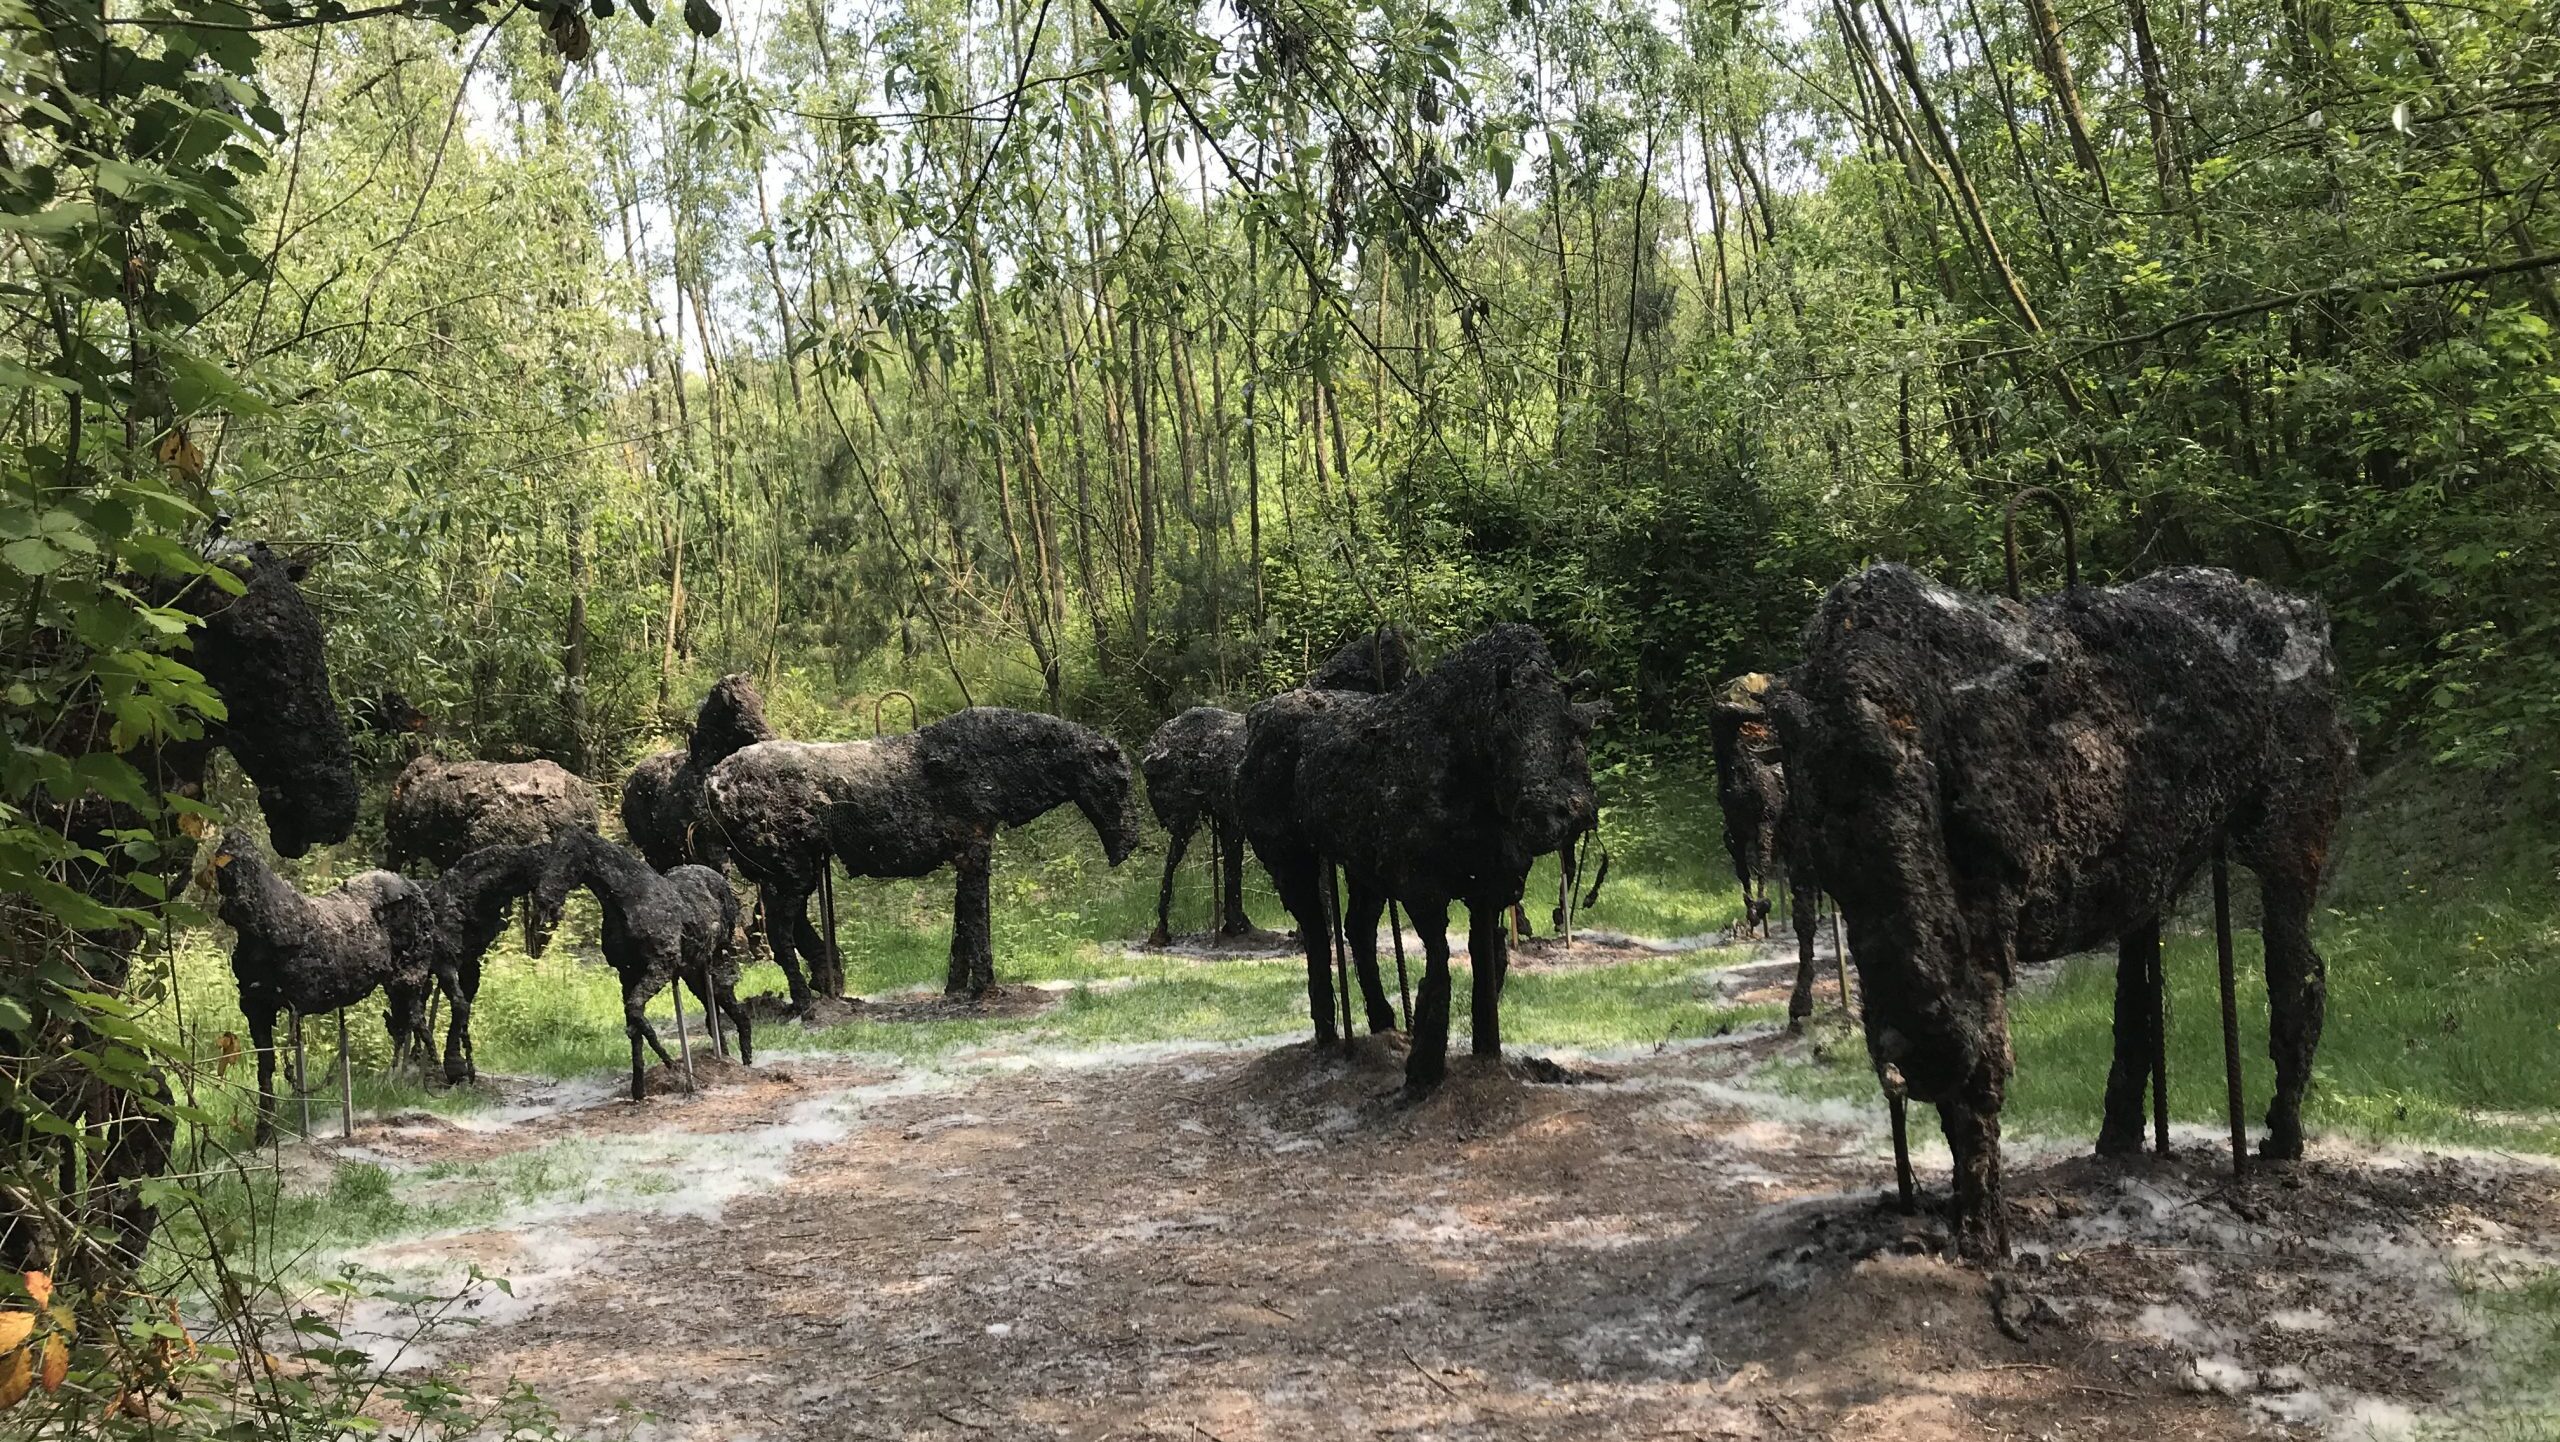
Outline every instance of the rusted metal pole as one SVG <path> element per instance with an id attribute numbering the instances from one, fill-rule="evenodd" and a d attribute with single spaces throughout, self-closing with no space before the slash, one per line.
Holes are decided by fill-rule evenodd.
<path id="1" fill-rule="evenodd" d="M 832 994 L 841 999 L 843 989 L 841 959 L 837 928 L 837 914 L 833 882 L 834 864 L 831 857 L 822 868 L 819 892 L 821 915 L 825 933 L 828 986 L 832 987 Z"/>
<path id="2" fill-rule="evenodd" d="M 307 1055 L 302 1015 L 298 1010 L 292 1013 L 294 1055 L 293 1082 L 300 1108 L 301 1133 L 307 1140 L 312 1132 L 311 1103 L 307 1072 Z"/>
<path id="3" fill-rule="evenodd" d="M 725 1061 L 729 1055 L 722 1018 L 717 998 L 717 986 L 707 988 L 713 998 L 705 1004 L 706 1021 L 716 1056 Z M 707 981 L 714 975 L 707 965 L 705 973 Z"/>
<path id="4" fill-rule="evenodd" d="M 1341 910 L 1339 866 L 1328 862 L 1326 873 L 1326 911 L 1335 970 L 1342 1030 L 1342 1043 L 1346 1055 L 1353 1049 L 1354 1038 L 1348 942 Z"/>
<path id="5" fill-rule="evenodd" d="M 679 1047 L 686 1087 L 689 1092 L 696 1091 L 697 1087 L 693 1069 L 683 1001 L 684 979 L 680 974 L 671 979 L 670 992 L 674 1007 L 675 1027 L 678 1033 Z"/>
<path id="6" fill-rule="evenodd" d="M 1838 902 L 1834 897 L 1831 907 L 1831 923 L 1837 978 L 1844 1014 L 1851 1012 L 1851 1001 L 1848 958 L 1844 942 Z M 1821 908 L 1817 894 L 1817 912 Z"/>
<path id="7" fill-rule="evenodd" d="M 1907 1134 L 1907 1099 L 1896 1077 L 1887 1083 L 1887 1095 L 1894 1152 L 1899 1208 L 1906 1215 L 1914 1213 L 1917 1205 L 1916 1188 L 1910 1161 Z"/>
<path id="8" fill-rule="evenodd" d="M 342 1135 L 349 1140 L 353 1137 L 352 1074 L 348 1043 L 348 1033 L 345 1009 L 341 1008 L 336 1012 L 340 1094 L 342 1109 Z"/>
<path id="9" fill-rule="evenodd" d="M 2150 974 L 2155 1152 L 2166 1157 L 2171 1151 L 2169 1128 L 2169 1086 L 2166 1067 L 2167 1039 L 2165 948 L 2155 944 L 2150 950 L 2149 970 Z"/>
<path id="10" fill-rule="evenodd" d="M 2230 911 L 2229 878 L 2225 848 L 2218 842 L 2212 866 L 2224 1058 L 2226 1074 L 2227 1107 L 2231 1141 L 2234 1180 L 2245 1177 L 2247 1169 L 2247 1131 L 2244 1115 L 2244 1093 L 2239 1045 L 2234 948 Z"/>
<path id="11" fill-rule="evenodd" d="M 1402 943 L 1400 907 L 1394 899 L 1390 897 L 1388 909 L 1399 983 L 1399 992 L 1404 1029 L 1410 1033 L 1412 1021 L 1412 1008 L 1405 953 Z"/>

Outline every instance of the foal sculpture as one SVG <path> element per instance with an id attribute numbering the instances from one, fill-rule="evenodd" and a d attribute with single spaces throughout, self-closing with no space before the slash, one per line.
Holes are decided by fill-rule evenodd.
<path id="1" fill-rule="evenodd" d="M 752 1062 L 752 1023 L 735 994 L 740 907 L 727 879 L 706 867 L 688 864 L 661 876 L 637 854 L 588 830 L 565 831 L 549 845 L 534 897 L 530 952 L 541 955 L 558 925 L 570 892 L 589 889 L 603 911 L 602 950 L 620 982 L 630 1056 L 630 1099 L 646 1099 L 643 1042 L 664 1062 L 672 1060 L 644 1011 L 658 991 L 680 981 L 700 999 L 708 1019 L 714 1007 L 737 1032 L 741 1062 Z"/>

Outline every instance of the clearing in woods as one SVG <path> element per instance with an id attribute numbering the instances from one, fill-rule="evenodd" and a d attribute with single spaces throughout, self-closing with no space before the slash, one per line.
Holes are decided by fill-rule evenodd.
<path id="1" fill-rule="evenodd" d="M 1401 1043 L 1363 1038 L 1352 1055 L 1285 1040 L 1069 1050 L 998 1044 L 923 1062 L 779 1053 L 747 1072 L 704 1061 L 705 1091 L 632 1105 L 572 1083 L 462 1121 L 414 1112 L 365 1123 L 348 1154 L 402 1176 L 572 1143 L 646 1183 L 529 1200 L 483 1226 L 368 1244 L 348 1259 L 410 1279 L 452 1284 L 474 1266 L 514 1289 L 480 1288 L 458 1311 L 480 1323 L 411 1343 L 406 1361 L 455 1365 L 479 1394 L 528 1381 L 584 1435 L 666 1438 L 1790 1438 L 2393 1436 L 2442 1422 L 2449 1437 L 2520 1425 L 2477 1409 L 2511 1380 L 2491 1297 L 2560 1254 L 2560 1172 L 2531 1160 L 2320 1148 L 2311 1162 L 2233 1191 L 2209 1134 L 2189 1130 L 2171 1160 L 2098 1165 L 2081 1138 L 2012 1138 L 2019 1260 L 1999 1279 L 1938 1260 L 1939 1226 L 1895 1212 L 1879 1105 L 1802 1101 L 1756 1083 L 1767 1062 L 1805 1047 L 1762 1023 L 1699 1041 L 1506 1070 L 1470 1063 L 1421 1105 L 1399 1099 Z M 1755 1000 L 1783 970 L 1705 972 L 1702 987 Z M 388 1351 L 394 1320 L 371 1311 L 348 1320 Z M 1944 1185 L 1943 1152 L 1920 1153 L 1924 1185 Z"/>

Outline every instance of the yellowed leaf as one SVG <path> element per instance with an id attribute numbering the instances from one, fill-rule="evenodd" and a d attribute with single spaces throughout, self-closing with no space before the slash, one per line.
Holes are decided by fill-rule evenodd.
<path id="1" fill-rule="evenodd" d="M 49 1307 L 53 1293 L 53 1286 L 47 1273 L 40 1270 L 30 1270 L 21 1275 L 26 1290 L 39 1310 Z"/>
<path id="2" fill-rule="evenodd" d="M 44 1343 L 38 1382 L 48 1394 L 58 1391 L 67 1377 L 68 1347 L 63 1335 L 57 1332 L 47 1337 Z"/>
<path id="3" fill-rule="evenodd" d="M 34 1382 L 34 1356 L 27 1344 L 35 1325 L 35 1317 L 27 1312 L 0 1312 L 0 1411 L 12 1407 L 27 1394 Z"/>

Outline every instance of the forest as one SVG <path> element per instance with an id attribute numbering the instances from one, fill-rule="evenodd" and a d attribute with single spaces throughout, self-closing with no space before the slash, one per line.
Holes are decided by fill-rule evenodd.
<path id="1" fill-rule="evenodd" d="M 2560 1436 L 2560 13 L 2517 0 L 0 0 L 0 1436 Z M 2315 703 L 2202 651 L 2126 686 L 2193 746 L 2132 754 L 2124 790 L 2225 806 L 2156 879 L 2140 825 L 2054 904 L 2158 891 L 2142 926 L 2008 940 L 1990 1000 L 2012 1152 L 1999 1203 L 2002 1091 L 1990 1083 L 1991 1217 L 2032 1273 L 1981 1263 L 1979 1139 L 1882 1009 L 1901 1004 L 1887 789 L 1849 761 L 1850 711 L 1820 709 L 1902 567 L 2087 639 L 2152 578 L 2201 566 L 2318 617 Z M 582 824 L 647 851 L 635 779 L 655 755 L 711 773 L 714 702 L 754 698 L 739 744 L 886 742 L 998 707 L 1041 717 L 974 744 L 1022 765 L 1087 732 L 1119 758 L 1120 799 L 1044 798 L 1054 817 L 987 821 L 939 874 L 857 869 L 842 830 L 804 885 L 739 843 L 699 855 L 692 811 L 669 858 L 728 865 L 722 961 L 665 961 L 635 1002 L 609 859 L 571 883 L 555 847 L 487 914 L 463 982 L 419 979 L 411 997 L 273 1007 L 237 956 L 261 946 L 252 880 L 324 902 L 378 864 L 415 874 L 424 919 L 461 854 L 412 867 L 391 814 L 421 759 L 551 764 L 591 796 Z M 1508 895 L 1387 877 L 1453 836 L 1483 780 L 1417 803 L 1384 759 L 1300 873 L 1267 806 L 1208 824 L 1188 854 L 1159 725 L 1292 691 L 1359 638 L 1409 644 L 1417 680 L 1363 699 L 1379 733 L 1494 686 L 1505 700 L 1435 734 L 1506 736 L 1530 679 L 1565 759 L 1555 835 L 1489 800 Z M 1952 741 L 1935 756 L 1964 849 L 2047 822 Z M 650 1278 L 599 1219 L 626 1211 L 723 1276 L 716 1303 L 649 1313 Z M 1475 1037 L 1503 1019 L 1511 1069 L 1452 1076 L 1427 1102 L 1418 1015 Z M 2230 1094 L 2267 1136 L 2282 1184 L 2228 1180 L 2217 1164 Z M 2157 1085 L 2158 1176 L 2087 1170 Z M 1907 1096 L 1927 1226 L 1874 1199 Z M 1780 736 L 1798 833 L 1735 809 Z M 598 1355 L 771 1347 L 607 1381 Z M 2238 888 L 2240 997 L 2211 906 L 2228 855 Z M 2260 724 L 2286 738 L 2245 761 L 2197 738 Z M 1352 1043 L 1349 952 L 1368 966 L 1371 1036 Z M 852 1350 L 832 1358 L 777 1316 L 822 1317 Z M 1520 1311 L 1547 1298 L 1565 1319 L 1542 1341 Z"/>

